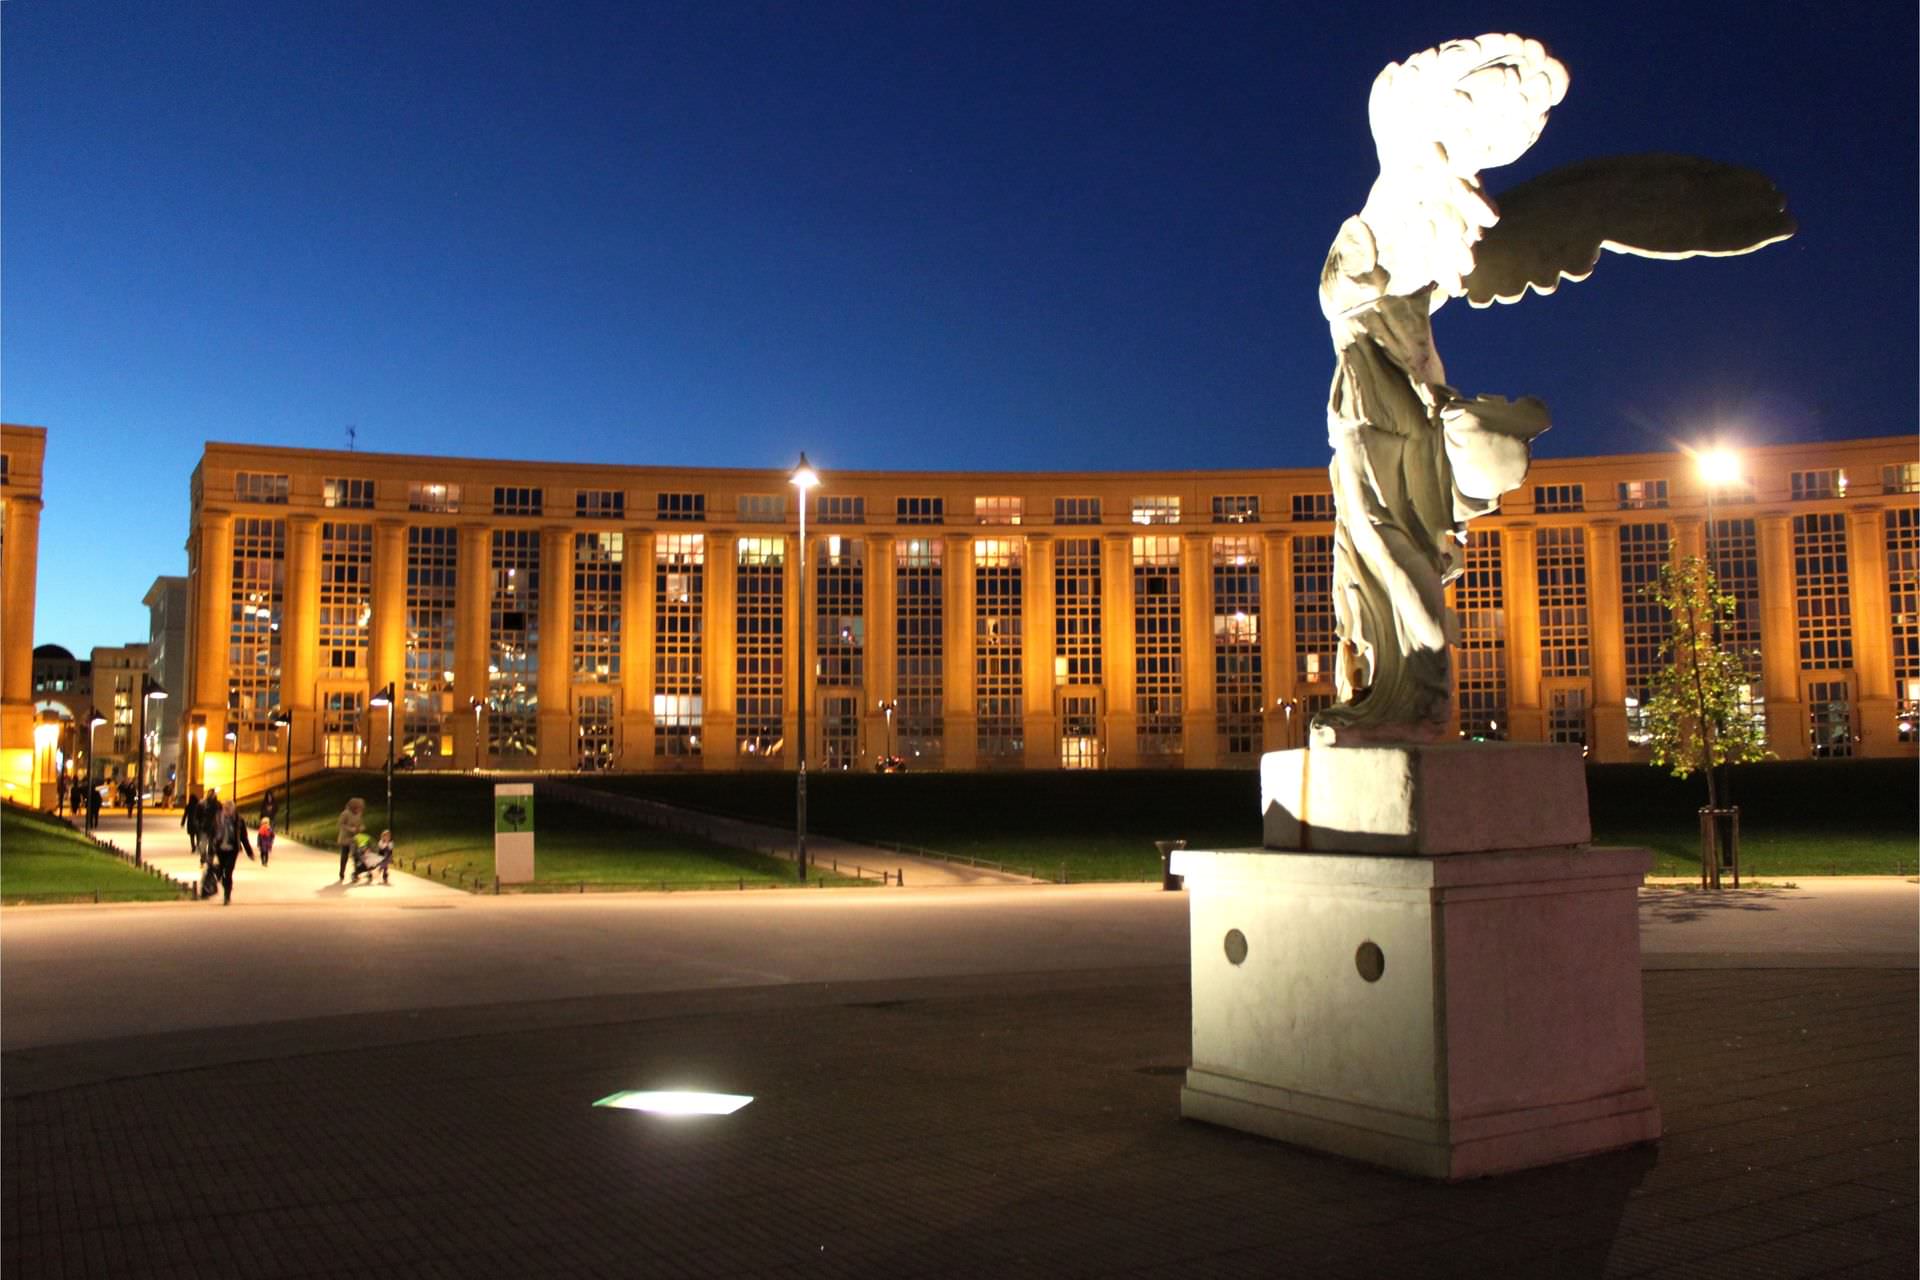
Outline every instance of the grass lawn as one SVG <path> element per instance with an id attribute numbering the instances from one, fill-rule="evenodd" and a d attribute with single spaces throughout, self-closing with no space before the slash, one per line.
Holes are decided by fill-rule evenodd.
<path id="1" fill-rule="evenodd" d="M 64 824 L 32 810 L 7 805 L 0 809 L 0 899 L 11 902 L 31 900 L 91 900 L 97 892 L 100 901 L 166 901 L 186 896 L 172 882 L 137 869 L 102 851 Z"/>
<path id="2" fill-rule="evenodd" d="M 786 886 L 794 882 L 791 862 L 714 844 L 696 836 L 623 825 L 612 816 L 543 798 L 538 803 L 534 890 L 592 887 L 676 888 Z M 494 870 L 491 779 L 457 775 L 395 775 L 395 841 L 399 868 L 450 880 L 491 886 Z M 377 834 L 385 822 L 385 782 L 381 774 L 336 772 L 296 784 L 293 830 L 302 841 L 323 848 L 334 848 L 337 816 L 350 797 L 366 799 L 368 831 Z M 860 882 L 826 873 L 829 886 Z"/>

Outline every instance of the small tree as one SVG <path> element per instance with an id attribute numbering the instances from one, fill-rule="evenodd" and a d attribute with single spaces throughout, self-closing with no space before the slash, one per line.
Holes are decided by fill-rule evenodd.
<path id="1" fill-rule="evenodd" d="M 1721 647 L 1718 635 L 1735 621 L 1736 601 L 1718 590 L 1712 569 L 1702 558 L 1689 556 L 1663 566 L 1656 582 L 1641 592 L 1669 612 L 1669 630 L 1660 650 L 1661 665 L 1651 681 L 1645 716 L 1653 763 L 1684 779 L 1697 769 L 1706 772 L 1710 831 L 1716 831 L 1719 800 L 1714 767 L 1721 764 L 1759 761 L 1767 756 L 1760 726 L 1747 700 L 1751 679 L 1740 656 Z M 1703 849 L 1703 869 L 1717 856 L 1710 836 Z"/>

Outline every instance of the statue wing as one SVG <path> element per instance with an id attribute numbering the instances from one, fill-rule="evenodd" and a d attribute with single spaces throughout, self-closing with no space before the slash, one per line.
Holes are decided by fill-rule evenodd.
<path id="1" fill-rule="evenodd" d="M 1465 293 L 1473 307 L 1520 301 L 1529 288 L 1542 295 L 1554 293 L 1561 279 L 1584 280 L 1597 264 L 1602 249 L 1645 257 L 1678 259 L 1696 256 L 1730 256 L 1748 253 L 1791 236 L 1798 228 L 1774 182 L 1756 171 L 1690 156 L 1652 154 L 1599 158 L 1563 167 L 1535 178 L 1498 197 L 1499 218 L 1474 247 L 1474 267 L 1465 280 Z"/>

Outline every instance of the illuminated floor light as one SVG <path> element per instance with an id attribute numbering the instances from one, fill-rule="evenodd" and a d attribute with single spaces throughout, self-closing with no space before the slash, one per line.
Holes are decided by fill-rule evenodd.
<path id="1" fill-rule="evenodd" d="M 690 1091 L 621 1091 L 596 1101 L 593 1106 L 635 1110 L 662 1115 L 730 1115 L 754 1100 L 749 1096 Z"/>

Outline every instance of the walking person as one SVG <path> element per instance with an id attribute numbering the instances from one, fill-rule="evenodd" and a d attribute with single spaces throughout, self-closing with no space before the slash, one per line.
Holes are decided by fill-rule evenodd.
<path id="1" fill-rule="evenodd" d="M 270 816 L 262 816 L 257 833 L 257 842 L 260 864 L 263 868 L 269 865 L 270 855 L 275 839 L 275 833 Z"/>
<path id="2" fill-rule="evenodd" d="M 189 794 L 183 806 L 180 824 L 187 832 L 191 850 L 196 854 L 202 854 L 200 826 L 202 809 L 201 800 L 197 795 Z"/>
<path id="3" fill-rule="evenodd" d="M 337 827 L 337 840 L 340 851 L 338 883 L 345 880 L 350 862 L 355 858 L 355 838 L 365 830 L 365 800 L 355 796 L 349 800 L 339 816 Z"/>
<path id="4" fill-rule="evenodd" d="M 277 809 L 275 793 L 270 787 L 264 794 L 261 801 L 261 816 L 263 821 L 270 823 L 277 817 Z"/>
<path id="5" fill-rule="evenodd" d="M 223 905 L 230 904 L 233 885 L 233 874 L 240 851 L 244 849 L 251 861 L 255 856 L 245 826 L 234 803 L 230 801 L 216 811 L 213 832 L 210 842 L 219 882 L 223 892 Z"/>
<path id="6" fill-rule="evenodd" d="M 99 790 L 90 786 L 86 791 L 85 799 L 86 809 L 86 827 L 88 831 L 97 830 L 102 799 Z"/>

